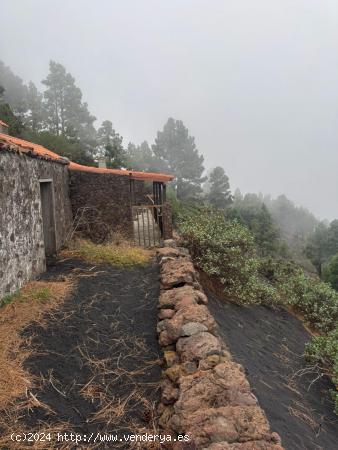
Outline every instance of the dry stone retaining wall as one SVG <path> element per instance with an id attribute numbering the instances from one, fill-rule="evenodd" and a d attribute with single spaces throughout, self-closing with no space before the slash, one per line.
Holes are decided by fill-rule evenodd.
<path id="1" fill-rule="evenodd" d="M 163 434 L 170 434 L 174 437 L 179 435 L 189 435 L 189 442 L 176 442 L 166 448 L 176 450 L 235 450 L 283 450 L 278 433 L 271 432 L 268 421 L 251 390 L 242 366 L 233 361 L 227 348 L 218 336 L 216 323 L 207 306 L 208 300 L 200 285 L 198 276 L 187 250 L 173 247 L 163 247 L 156 252 L 160 268 L 161 290 L 158 307 L 159 321 L 157 327 L 159 342 L 163 352 L 164 368 L 161 389 L 162 395 L 159 410 L 160 417 L 159 422 Z"/>

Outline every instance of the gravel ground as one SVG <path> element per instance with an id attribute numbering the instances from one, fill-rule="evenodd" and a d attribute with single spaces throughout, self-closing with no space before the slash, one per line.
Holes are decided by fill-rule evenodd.
<path id="1" fill-rule="evenodd" d="M 272 430 L 280 433 L 285 450 L 338 450 L 338 418 L 333 412 L 333 404 L 328 390 L 333 387 L 328 378 L 322 378 L 312 383 L 317 374 L 302 374 L 307 365 L 303 357 L 305 343 L 309 341 L 310 337 L 300 321 L 283 309 L 277 309 L 261 306 L 245 307 L 219 299 L 213 294 L 208 291 L 209 307 L 218 323 L 221 336 L 227 344 L 235 360 L 243 365 L 252 388 L 267 416 L 270 422 Z"/>
<path id="2" fill-rule="evenodd" d="M 35 322 L 23 331 L 35 353 L 26 362 L 26 369 L 38 379 L 38 386 L 32 393 L 45 406 L 32 408 L 22 419 L 25 426 L 33 430 L 42 430 L 46 424 L 53 429 L 66 422 L 68 430 L 87 435 L 91 433 L 124 433 L 153 432 L 156 421 L 155 405 L 159 398 L 158 384 L 161 376 L 156 330 L 157 303 L 159 294 L 158 267 L 154 262 L 147 266 L 123 270 L 105 265 L 94 265 L 70 259 L 54 262 L 42 278 L 48 280 L 60 279 L 71 276 L 75 281 L 75 289 L 61 308 L 48 316 L 48 327 L 43 327 Z M 114 448 L 131 448 L 129 444 L 114 444 Z M 112 448 L 111 442 L 106 448 Z"/>

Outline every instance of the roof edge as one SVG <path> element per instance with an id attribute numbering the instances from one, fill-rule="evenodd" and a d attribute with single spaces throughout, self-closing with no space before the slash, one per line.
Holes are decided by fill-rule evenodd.
<path id="1" fill-rule="evenodd" d="M 59 164 L 68 166 L 69 165 L 69 161 L 65 158 L 60 157 L 59 159 L 55 159 L 47 155 L 42 155 L 38 153 L 31 149 L 25 149 L 17 145 L 11 144 L 1 141 L 1 136 L 0 139 L 0 151 L 2 151 L 10 153 L 14 153 L 18 155 L 24 155 L 31 158 L 35 159 L 39 159 L 47 162 L 51 162 Z"/>
<path id="2" fill-rule="evenodd" d="M 169 182 L 173 180 L 175 176 L 167 174 L 150 172 L 141 172 L 124 169 L 119 169 L 99 168 L 91 166 L 86 166 L 72 162 L 70 162 L 69 169 L 73 171 L 79 171 L 91 173 L 116 175 L 123 176 L 127 176 L 131 179 L 143 181 L 147 181 Z"/>
<path id="3" fill-rule="evenodd" d="M 9 151 L 14 151 L 18 153 L 23 153 L 29 156 L 51 161 L 67 165 L 70 170 L 89 172 L 102 174 L 103 173 L 119 175 L 128 177 L 131 179 L 147 181 L 168 182 L 173 180 L 175 176 L 167 174 L 152 172 L 140 172 L 131 170 L 117 169 L 100 168 L 92 166 L 85 166 L 71 161 L 46 148 L 41 145 L 32 143 L 31 142 L 2 133 L 0 133 L 0 149 L 6 148 Z"/>

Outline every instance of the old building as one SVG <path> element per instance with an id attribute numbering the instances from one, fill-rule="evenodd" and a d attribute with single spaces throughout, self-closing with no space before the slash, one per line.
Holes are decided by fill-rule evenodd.
<path id="1" fill-rule="evenodd" d="M 0 134 L 0 298 L 7 293 L 12 293 L 24 283 L 45 270 L 46 264 L 46 255 L 53 255 L 61 248 L 72 225 L 72 214 L 69 193 L 69 179 L 68 162 L 61 158 L 56 158 L 46 153 L 35 151 L 22 143 L 22 147 L 7 141 L 7 136 Z"/>
<path id="2" fill-rule="evenodd" d="M 79 218 L 81 231 L 95 241 L 100 242 L 112 231 L 116 231 L 130 238 L 134 238 L 137 243 L 141 245 L 159 244 L 160 238 L 170 238 L 172 234 L 171 221 L 171 206 L 166 200 L 166 182 L 171 181 L 173 177 L 165 174 L 108 169 L 84 166 L 70 162 L 70 193 L 74 219 Z"/>
<path id="3" fill-rule="evenodd" d="M 171 237 L 171 209 L 165 198 L 166 183 L 174 178 L 169 175 L 83 166 L 72 162 L 41 146 L 8 135 L 0 132 L 0 300 L 5 294 L 13 292 L 26 282 L 44 271 L 46 267 L 46 256 L 55 255 L 75 230 L 98 242 L 108 239 L 110 234 L 116 231 L 144 246 L 159 245 L 162 239 Z"/>

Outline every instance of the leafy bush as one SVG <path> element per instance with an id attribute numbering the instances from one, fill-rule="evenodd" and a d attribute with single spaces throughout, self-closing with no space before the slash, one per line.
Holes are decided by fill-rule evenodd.
<path id="1" fill-rule="evenodd" d="M 252 302 L 271 301 L 275 294 L 275 289 L 262 278 L 258 274 L 259 262 L 256 256 L 254 240 L 248 229 L 235 220 L 231 221 L 227 220 L 221 212 L 213 209 L 201 208 L 182 217 L 180 221 L 180 231 L 189 248 L 197 266 L 209 275 L 218 277 L 224 287 L 224 293 L 228 296 L 244 302 Z"/>
<path id="2" fill-rule="evenodd" d="M 313 326 L 320 331 L 327 332 L 333 329 L 338 321 L 338 294 L 327 284 L 309 276 L 298 266 L 291 261 L 279 260 L 271 258 L 261 259 L 260 271 L 261 275 L 267 278 L 274 286 L 277 292 L 277 301 L 282 304 L 293 306 L 300 310 L 308 322 Z"/>
<path id="3" fill-rule="evenodd" d="M 325 336 L 320 336 L 314 337 L 310 343 L 306 347 L 306 355 L 311 362 L 318 365 L 322 373 L 327 373 L 331 376 L 332 380 L 336 387 L 336 390 L 331 392 L 335 403 L 335 411 L 338 415 L 338 324 L 335 329 L 330 332 Z"/>
<path id="4" fill-rule="evenodd" d="M 258 258 L 255 249 L 254 239 L 247 227 L 235 220 L 229 220 L 220 211 L 203 208 L 191 209 L 180 216 L 180 231 L 188 246 L 197 266 L 209 275 L 217 277 L 224 287 L 224 292 L 227 296 L 245 303 L 277 303 L 297 308 L 311 325 L 326 335 L 315 338 L 307 348 L 308 357 L 316 362 L 317 367 L 326 366 L 326 371 L 332 378 L 334 383 L 338 385 L 338 294 L 330 285 L 309 276 L 294 262 L 272 257 Z M 338 415 L 338 394 L 336 390 L 333 394 L 336 404 L 336 411 Z"/>
<path id="5" fill-rule="evenodd" d="M 296 306 L 303 312 L 306 319 L 309 323 L 313 325 L 319 330 L 325 332 L 332 330 L 338 320 L 338 297 L 336 292 L 326 283 L 314 281 L 303 273 L 296 277 L 290 278 L 288 282 L 284 284 L 285 292 L 289 293 L 293 292 L 288 302 Z"/>

